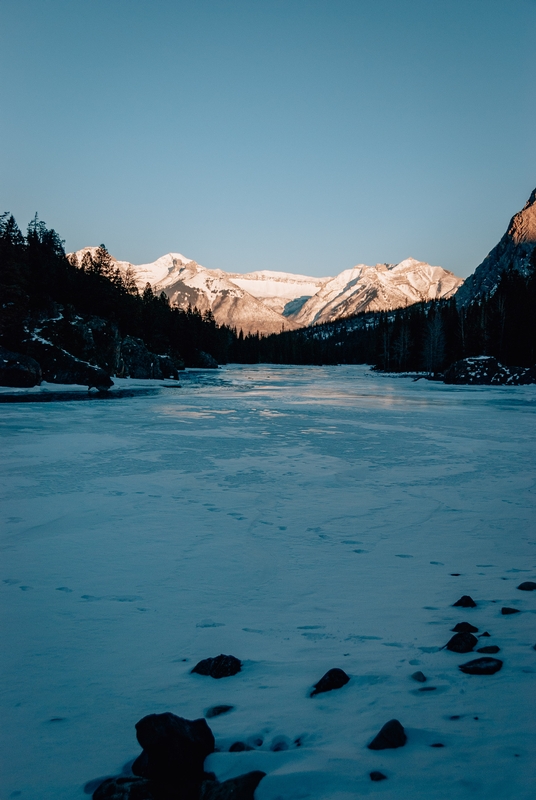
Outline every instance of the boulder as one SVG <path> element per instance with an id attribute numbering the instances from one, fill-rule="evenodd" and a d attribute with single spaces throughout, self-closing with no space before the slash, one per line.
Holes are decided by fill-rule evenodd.
<path id="1" fill-rule="evenodd" d="M 206 710 L 205 715 L 206 718 L 212 718 L 229 712 L 233 710 L 235 706 L 222 704 L 223 705 L 216 705 L 211 707 Z"/>
<path id="2" fill-rule="evenodd" d="M 157 788 L 159 796 L 163 798 L 179 796 L 195 797 L 204 778 L 203 764 L 206 757 L 214 751 L 214 738 L 212 732 L 204 719 L 188 720 L 168 712 L 161 714 L 151 714 L 141 719 L 135 726 L 138 741 L 143 749 L 143 754 L 133 763 L 132 770 L 135 775 L 151 780 Z"/>
<path id="3" fill-rule="evenodd" d="M 398 720 L 392 719 L 386 723 L 368 746 L 369 749 L 373 750 L 394 749 L 405 745 L 407 738 L 403 727 Z"/>
<path id="4" fill-rule="evenodd" d="M 261 771 L 253 771 L 222 782 L 216 781 L 206 781 L 202 784 L 199 800 L 254 800 L 254 792 L 262 778 L 267 774 Z"/>
<path id="5" fill-rule="evenodd" d="M 341 668 L 332 668 L 315 684 L 310 696 L 312 697 L 318 694 L 341 688 L 349 682 L 350 678 Z"/>
<path id="6" fill-rule="evenodd" d="M 108 390 L 113 384 L 109 374 L 102 369 L 79 359 L 49 342 L 42 340 L 33 339 L 26 344 L 26 352 L 38 361 L 41 366 L 43 379 L 53 383 L 86 385 L 89 389 L 94 387 L 102 391 Z"/>
<path id="7" fill-rule="evenodd" d="M 250 751 L 254 749 L 253 747 L 247 744 L 242 741 L 235 741 L 229 748 L 229 752 L 241 752 Z"/>
<path id="8" fill-rule="evenodd" d="M 28 388 L 40 384 L 42 380 L 42 373 L 40 364 L 32 357 L 13 352 L 5 348 L 0 346 L 0 386 L 4 386 L 22 388 Z"/>
<path id="9" fill-rule="evenodd" d="M 471 652 L 479 641 L 471 632 L 458 632 L 450 639 L 446 646 L 447 649 L 453 652 L 460 653 L 464 653 Z"/>
<path id="10" fill-rule="evenodd" d="M 371 781 L 378 782 L 387 779 L 386 775 L 379 771 L 372 771 L 369 773 Z"/>
<path id="11" fill-rule="evenodd" d="M 470 633 L 474 633 L 478 632 L 478 628 L 474 626 L 467 622 L 461 622 L 456 624 L 452 631 L 462 633 L 466 632 Z"/>
<path id="12" fill-rule="evenodd" d="M 501 614 L 504 615 L 511 615 L 519 613 L 521 613 L 519 609 L 512 608 L 508 607 L 505 607 L 501 608 Z"/>
<path id="13" fill-rule="evenodd" d="M 453 607 L 472 608 L 477 606 L 476 602 L 468 595 L 464 595 L 457 601 L 453 605 Z"/>
<path id="14" fill-rule="evenodd" d="M 536 582 L 530 581 L 525 581 L 518 586 L 517 589 L 524 591 L 532 591 L 536 590 Z"/>
<path id="15" fill-rule="evenodd" d="M 92 796 L 93 800 L 157 800 L 156 795 L 154 793 L 154 787 L 151 782 L 141 778 L 121 777 L 108 778 L 95 790 Z"/>
<path id="16" fill-rule="evenodd" d="M 414 680 L 418 682 L 423 683 L 427 681 L 427 679 L 423 673 L 422 671 L 415 671 L 410 677 Z"/>
<path id="17" fill-rule="evenodd" d="M 482 657 L 463 664 L 459 666 L 459 669 L 466 674 L 477 675 L 490 675 L 496 673 L 502 668 L 503 664 L 501 660 L 489 657 Z"/>
<path id="18" fill-rule="evenodd" d="M 151 353 L 141 339 L 129 336 L 126 336 L 121 343 L 121 356 L 124 366 L 124 376 L 136 379 L 144 379 L 155 378 L 160 379 L 163 377 L 158 357 Z"/>
<path id="19" fill-rule="evenodd" d="M 232 655 L 227 655 L 221 654 L 218 656 L 201 660 L 190 672 L 208 676 L 218 679 L 235 675 L 241 671 L 241 661 Z"/>
<path id="20" fill-rule="evenodd" d="M 197 350 L 195 354 L 192 361 L 192 366 L 199 368 L 210 369 L 218 369 L 218 363 L 213 357 L 213 356 L 201 350 Z"/>
<path id="21" fill-rule="evenodd" d="M 495 654 L 499 652 L 500 652 L 500 648 L 498 646 L 494 645 L 489 645 L 491 646 L 485 646 L 477 649 L 477 652 L 485 654 Z"/>
<path id="22" fill-rule="evenodd" d="M 460 360 L 451 365 L 445 372 L 443 378 L 444 382 L 448 384 L 467 385 L 522 385 L 536 382 L 536 368 L 507 367 L 499 363 L 496 358 L 489 356 L 476 356 Z"/>

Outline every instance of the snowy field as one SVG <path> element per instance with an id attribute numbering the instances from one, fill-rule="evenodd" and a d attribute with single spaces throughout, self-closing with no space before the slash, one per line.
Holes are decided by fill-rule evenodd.
<path id="1" fill-rule="evenodd" d="M 182 388 L 154 386 L 154 393 L 103 400 L 2 404 L 2 520 L 0 571 L 2 675 L 0 800 L 83 800 L 86 781 L 116 773 L 139 752 L 133 724 L 146 713 L 168 711 L 194 719 L 215 703 L 233 705 L 233 711 L 209 720 L 220 750 L 205 765 L 223 779 L 257 768 L 268 773 L 256 791 L 257 800 L 346 800 L 361 797 L 407 800 L 527 800 L 534 797 L 536 666 L 536 593 L 516 590 L 521 581 L 536 580 L 536 528 L 534 508 L 536 387 L 460 387 L 373 374 L 365 368 L 231 367 L 181 376 Z M 441 649 L 460 620 L 492 634 L 477 645 L 499 645 L 504 669 L 493 676 L 464 676 L 457 667 L 478 654 L 460 655 Z M 243 672 L 220 681 L 188 672 L 198 660 L 223 652 L 243 660 Z M 372 752 L 366 746 L 384 723 L 399 718 L 409 736 L 405 748 Z M 310 687 L 331 667 L 342 667 L 352 678 L 343 689 L 309 698 Z M 227 752 L 233 741 L 264 742 L 248 752 Z M 477 609 L 452 607 L 463 593 L 476 599 Z M 381 770 L 389 779 L 372 783 L 370 770 Z M 418 669 L 429 679 L 422 685 L 409 677 Z M 503 617 L 501 606 L 517 607 L 522 613 Z"/>

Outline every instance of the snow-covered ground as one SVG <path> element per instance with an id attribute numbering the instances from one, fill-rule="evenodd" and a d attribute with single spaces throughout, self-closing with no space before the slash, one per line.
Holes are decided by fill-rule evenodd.
<path id="1" fill-rule="evenodd" d="M 297 368 L 260 366 L 184 374 L 180 390 L 152 382 L 156 393 L 101 401 L 2 404 L 2 517 L 0 580 L 2 611 L 1 800 L 82 800 L 85 781 L 118 772 L 138 751 L 133 724 L 146 713 L 168 710 L 193 719 L 215 704 L 231 704 L 235 710 L 209 720 L 220 749 L 206 763 L 222 779 L 256 768 L 269 773 L 256 790 L 257 800 L 348 800 L 363 796 L 415 800 L 527 800 L 534 797 L 536 593 L 516 590 L 522 580 L 536 580 L 536 538 L 534 506 L 536 387 L 459 387 L 372 374 L 362 367 Z M 504 668 L 493 676 L 464 676 L 457 666 L 477 656 L 441 650 L 459 620 L 492 634 L 477 645 L 498 644 Z M 189 673 L 197 660 L 223 652 L 243 659 L 243 672 L 222 681 Z M 372 752 L 365 746 L 386 721 L 399 718 L 409 736 L 405 748 Z M 310 687 L 331 667 L 342 667 L 352 678 L 343 689 L 309 698 Z M 234 741 L 264 740 L 250 752 L 225 752 Z M 464 593 L 479 603 L 473 610 L 451 606 Z M 381 770 L 389 779 L 373 784 L 369 771 Z M 425 685 L 409 678 L 418 669 L 429 678 Z M 522 613 L 502 617 L 501 606 L 517 607 Z M 289 744 L 287 751 L 271 752 L 274 740 Z"/>

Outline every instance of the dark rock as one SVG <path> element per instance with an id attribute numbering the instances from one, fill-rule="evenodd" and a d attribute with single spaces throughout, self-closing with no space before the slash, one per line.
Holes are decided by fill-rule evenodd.
<path id="1" fill-rule="evenodd" d="M 373 771 L 369 773 L 371 781 L 378 782 L 387 779 L 387 776 L 382 773 L 383 772 L 377 771 Z"/>
<path id="2" fill-rule="evenodd" d="M 314 688 L 310 695 L 312 697 L 318 694 L 341 688 L 349 682 L 350 678 L 341 668 L 331 668 L 314 686 Z"/>
<path id="3" fill-rule="evenodd" d="M 424 683 L 427 679 L 424 674 L 420 671 L 415 671 L 411 676 L 412 679 L 418 682 Z"/>
<path id="4" fill-rule="evenodd" d="M 524 591 L 532 591 L 536 590 L 536 582 L 530 581 L 525 581 L 518 586 L 517 589 Z"/>
<path id="5" fill-rule="evenodd" d="M 394 749 L 405 745 L 407 738 L 403 727 L 398 720 L 392 719 L 383 726 L 380 731 L 368 746 L 369 749 L 373 750 Z"/>
<path id="6" fill-rule="evenodd" d="M 148 777 L 149 773 L 149 764 L 147 752 L 144 751 L 132 762 L 131 767 L 132 774 L 141 777 Z"/>
<path id="7" fill-rule="evenodd" d="M 22 388 L 26 388 L 41 384 L 42 379 L 42 373 L 40 365 L 35 359 L 28 356 L 13 352 L 5 348 L 0 346 L 0 386 L 4 386 Z"/>
<path id="8" fill-rule="evenodd" d="M 466 674 L 477 675 L 490 675 L 499 671 L 503 667 L 503 662 L 498 659 L 487 657 L 482 657 L 463 664 L 459 666 L 459 669 Z"/>
<path id="9" fill-rule="evenodd" d="M 433 748 L 443 748 L 445 745 L 442 743 L 434 743 L 430 745 Z"/>
<path id="10" fill-rule="evenodd" d="M 149 351 L 142 340 L 131 336 L 127 336 L 122 340 L 121 347 L 121 356 L 124 366 L 123 376 L 137 379 L 164 378 L 158 357 Z"/>
<path id="11" fill-rule="evenodd" d="M 486 631 L 481 634 L 480 634 L 478 638 L 486 637 L 490 637 L 490 636 L 489 632 Z"/>
<path id="12" fill-rule="evenodd" d="M 201 661 L 191 670 L 191 673 L 210 676 L 216 679 L 232 676 L 241 671 L 241 661 L 232 655 L 227 655 L 222 654 L 213 658 L 208 658 Z"/>
<path id="13" fill-rule="evenodd" d="M 216 705 L 209 708 L 207 710 L 205 713 L 205 718 L 212 718 L 229 712 L 235 708 L 231 705 L 226 705 Z"/>
<path id="14" fill-rule="evenodd" d="M 241 741 L 236 741 L 229 747 L 229 752 L 239 752 L 250 751 L 254 749 L 254 748 L 247 744 Z"/>
<path id="15" fill-rule="evenodd" d="M 455 607 L 471 608 L 476 607 L 476 603 L 469 595 L 464 595 L 456 602 L 452 605 Z"/>
<path id="16" fill-rule="evenodd" d="M 92 796 L 94 800 L 156 800 L 156 796 L 154 792 L 155 787 L 148 781 L 140 778 L 122 777 L 106 779 L 94 792 Z"/>
<path id="17" fill-rule="evenodd" d="M 498 646 L 494 645 L 489 645 L 491 646 L 485 646 L 477 649 L 477 652 L 487 654 L 495 654 L 499 652 L 500 652 L 500 648 Z"/>
<path id="18" fill-rule="evenodd" d="M 285 751 L 289 749 L 289 742 L 285 737 L 279 736 L 280 737 L 275 737 L 270 746 L 270 750 L 273 752 L 280 752 Z"/>
<path id="19" fill-rule="evenodd" d="M 471 652 L 479 641 L 472 633 L 466 632 L 461 632 L 455 634 L 449 641 L 446 646 L 447 649 L 453 652 L 460 653 L 464 653 Z"/>
<path id="20" fill-rule="evenodd" d="M 26 349 L 29 355 L 37 359 L 41 366 L 43 379 L 52 383 L 85 385 L 89 388 L 95 387 L 101 391 L 108 389 L 114 384 L 109 375 L 102 369 L 79 359 L 56 346 L 47 342 L 33 340 L 27 343 Z"/>
<path id="21" fill-rule="evenodd" d="M 180 368 L 184 369 L 184 365 L 176 360 L 167 355 L 156 355 L 155 357 L 158 368 L 161 374 L 162 378 L 174 379 L 178 379 Z"/>
<path id="22" fill-rule="evenodd" d="M 419 692 L 430 692 L 438 690 L 436 689 L 438 688 L 433 686 L 429 686 L 427 687 L 422 687 L 417 690 Z"/>
<path id="23" fill-rule="evenodd" d="M 529 368 L 517 367 L 507 367 L 499 363 L 495 358 L 487 356 L 478 356 L 463 359 L 452 364 L 445 372 L 443 378 L 444 382 L 448 384 L 481 385 L 521 385 L 536 383 L 536 371 L 534 367 Z"/>
<path id="24" fill-rule="evenodd" d="M 504 607 L 502 608 L 501 609 L 501 614 L 504 615 L 510 615 L 520 613 L 520 610 L 518 609 L 508 607 Z"/>
<path id="25" fill-rule="evenodd" d="M 261 771 L 253 771 L 220 783 L 219 781 L 207 781 L 202 784 L 199 800 L 254 800 L 254 793 L 261 780 L 267 774 Z"/>
<path id="26" fill-rule="evenodd" d="M 461 622 L 456 624 L 456 626 L 451 630 L 455 632 L 462 633 L 474 633 L 478 632 L 478 628 L 474 626 L 467 622 Z"/>
<path id="27" fill-rule="evenodd" d="M 211 369 L 218 369 L 218 362 L 209 354 L 204 351 L 198 350 L 194 356 L 193 361 L 191 365 L 198 368 Z"/>
<path id="28" fill-rule="evenodd" d="M 205 720 L 199 719 L 191 721 L 168 712 L 161 714 L 151 714 L 141 719 L 135 726 L 137 738 L 144 751 L 144 758 L 136 761 L 133 766 L 133 773 L 153 780 L 163 798 L 167 795 L 174 796 L 181 793 L 186 797 L 195 795 L 204 777 L 203 764 L 206 757 L 214 751 L 214 737 Z"/>

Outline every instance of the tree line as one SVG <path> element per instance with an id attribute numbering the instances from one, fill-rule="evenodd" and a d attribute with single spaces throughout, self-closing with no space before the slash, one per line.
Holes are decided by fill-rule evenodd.
<path id="1" fill-rule="evenodd" d="M 119 269 L 104 245 L 84 253 L 81 263 L 65 254 L 64 243 L 56 232 L 36 217 L 29 224 L 26 235 L 22 234 L 13 216 L 7 213 L 0 215 L 0 341 L 3 346 L 17 352 L 24 349 L 24 341 L 39 319 L 54 315 L 56 307 L 61 306 L 67 322 L 75 315 L 99 317 L 116 325 L 122 337 L 127 335 L 142 339 L 151 352 L 168 355 L 188 365 L 194 365 L 199 351 L 207 352 L 220 363 L 226 363 L 236 333 L 224 326 L 218 326 L 210 311 L 202 314 L 196 309 L 184 310 L 171 306 L 165 293 L 155 294 L 149 284 L 139 293 L 132 272 Z"/>
<path id="2" fill-rule="evenodd" d="M 437 375 L 458 359 L 476 355 L 493 355 L 506 366 L 533 366 L 536 361 L 536 250 L 532 253 L 528 274 L 522 275 L 513 265 L 503 274 L 495 291 L 464 307 L 458 307 L 455 299 L 416 304 L 394 311 L 367 313 L 330 323 L 272 335 L 246 334 L 216 323 L 210 311 L 201 314 L 196 308 L 184 310 L 171 305 L 165 293 L 155 294 L 149 284 L 140 293 L 131 270 L 121 271 L 104 246 L 84 252 L 80 263 L 73 257 L 67 258 L 60 236 L 35 216 L 24 236 L 12 215 L 3 213 L 0 217 L 0 343 L 9 349 L 19 351 L 36 320 L 55 313 L 56 306 L 61 306 L 67 322 L 74 315 L 96 316 L 114 323 L 123 337 L 128 335 L 142 339 L 151 352 L 168 355 L 189 365 L 195 365 L 198 351 L 208 352 L 218 363 L 331 364 L 370 364 L 377 369 L 401 372 L 415 370 Z"/>
<path id="3" fill-rule="evenodd" d="M 230 360 L 241 363 L 314 364 L 369 364 L 380 370 L 399 372 L 418 371 L 437 376 L 454 362 L 470 356 L 491 355 L 507 366 L 533 366 L 536 360 L 536 249 L 533 253 L 528 275 L 522 275 L 513 265 L 503 274 L 495 291 L 464 307 L 458 307 L 455 298 L 416 304 L 400 309 L 384 312 L 364 313 L 351 318 L 295 331 L 288 331 L 264 337 L 257 335 L 239 335 L 230 347 Z"/>

